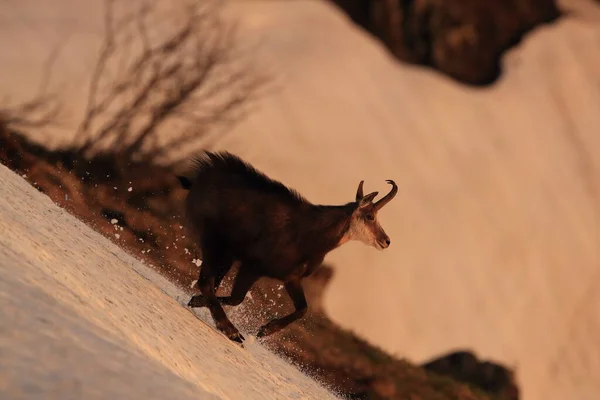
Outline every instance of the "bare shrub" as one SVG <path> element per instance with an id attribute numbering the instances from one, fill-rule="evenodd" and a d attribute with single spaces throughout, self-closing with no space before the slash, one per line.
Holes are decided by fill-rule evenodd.
<path id="1" fill-rule="evenodd" d="M 124 160 L 151 161 L 164 161 L 169 153 L 189 147 L 198 138 L 209 139 L 243 115 L 248 105 L 267 81 L 246 59 L 248 54 L 236 46 L 237 24 L 225 20 L 222 15 L 222 1 L 206 1 L 182 2 L 178 9 L 164 10 L 158 1 L 105 0 L 104 28 L 105 34 L 101 50 L 91 79 L 85 115 L 77 131 L 78 146 L 84 155 L 90 157 L 107 147 L 122 154 Z M 157 132 L 167 124 L 173 128 L 166 137 L 159 138 Z"/>

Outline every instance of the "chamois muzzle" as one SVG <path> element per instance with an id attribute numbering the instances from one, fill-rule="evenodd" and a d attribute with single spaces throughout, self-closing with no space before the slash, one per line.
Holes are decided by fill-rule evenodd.
<path id="1" fill-rule="evenodd" d="M 391 190 L 388 194 L 378 201 L 374 203 L 374 209 L 379 210 L 393 199 L 396 195 L 398 191 L 398 187 L 397 186 L 393 180 L 386 180 L 386 182 L 393 186 Z"/>
<path id="2" fill-rule="evenodd" d="M 386 249 L 390 246 L 391 242 L 390 238 L 386 235 L 384 238 L 377 241 L 381 249 Z"/>

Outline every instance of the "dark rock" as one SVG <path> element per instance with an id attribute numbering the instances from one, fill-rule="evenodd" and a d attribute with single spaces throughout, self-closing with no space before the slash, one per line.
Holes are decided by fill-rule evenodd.
<path id="1" fill-rule="evenodd" d="M 501 74 L 501 57 L 505 51 L 519 42 L 522 36 L 540 24 L 552 22 L 561 15 L 555 0 L 340 0 L 330 0 L 337 4 L 358 24 L 379 38 L 398 59 L 410 63 L 429 66 L 461 82 L 473 85 L 485 85 L 493 83 Z"/>
<path id="2" fill-rule="evenodd" d="M 510 400 L 519 400 L 519 390 L 512 371 L 501 365 L 489 361 L 479 360 L 471 351 L 455 351 L 426 362 L 421 366 L 426 370 L 441 375 L 450 377 L 456 380 L 476 387 L 490 394 L 493 394 L 495 398 Z"/>

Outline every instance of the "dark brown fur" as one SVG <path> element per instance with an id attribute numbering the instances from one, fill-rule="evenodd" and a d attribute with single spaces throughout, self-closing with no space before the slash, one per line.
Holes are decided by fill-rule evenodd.
<path id="1" fill-rule="evenodd" d="M 191 190 L 186 200 L 186 225 L 199 244 L 203 262 L 198 283 L 202 295 L 193 296 L 188 305 L 192 307 L 208 307 L 218 328 L 233 340 L 242 342 L 243 338 L 227 318 L 220 304 L 239 305 L 251 287 L 261 276 L 282 280 L 297 309 L 293 314 L 270 322 L 259 329 L 258 337 L 276 332 L 304 315 L 307 307 L 300 280 L 309 275 L 321 264 L 326 254 L 341 244 L 342 239 L 350 228 L 352 218 L 357 218 L 357 209 L 371 215 L 377 212 L 371 200 L 378 193 L 371 193 L 362 204 L 359 200 L 338 206 L 314 205 L 293 190 L 263 174 L 239 158 L 227 152 L 216 153 L 206 152 L 194 160 L 194 176 L 190 179 L 179 176 L 182 187 Z M 235 261 L 240 261 L 240 268 L 229 297 L 216 297 L 215 293 L 221 282 Z M 380 241 L 389 244 L 389 239 L 378 225 Z"/>

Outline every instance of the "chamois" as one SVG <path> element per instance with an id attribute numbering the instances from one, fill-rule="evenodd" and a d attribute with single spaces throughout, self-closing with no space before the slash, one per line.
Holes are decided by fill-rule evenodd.
<path id="1" fill-rule="evenodd" d="M 244 338 L 226 316 L 222 305 L 235 306 L 241 304 L 253 284 L 261 277 L 275 278 L 282 282 L 295 307 L 295 311 L 289 315 L 268 322 L 259 329 L 257 337 L 271 335 L 304 316 L 307 310 L 307 303 L 300 281 L 319 267 L 327 253 L 350 240 L 357 240 L 381 250 L 389 247 L 391 240 L 377 221 L 377 212 L 395 197 L 398 189 L 393 180 L 386 180 L 392 187 L 391 191 L 377 202 L 372 202 L 379 192 L 363 195 L 363 180 L 359 183 L 355 200 L 344 205 L 314 205 L 297 192 L 270 178 L 230 152 L 204 152 L 194 159 L 193 177 L 177 176 L 182 187 L 189 191 L 185 201 L 185 224 L 192 237 L 198 244 L 203 262 L 197 285 L 202 293 L 191 297 L 188 307 L 208 307 L 217 328 L 232 340 L 242 343 Z M 216 291 L 235 261 L 239 263 L 239 269 L 229 297 L 216 297 Z"/>

